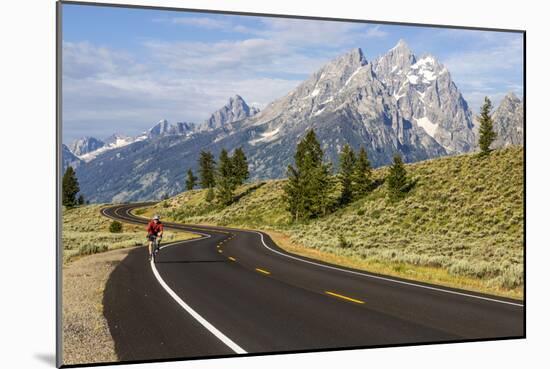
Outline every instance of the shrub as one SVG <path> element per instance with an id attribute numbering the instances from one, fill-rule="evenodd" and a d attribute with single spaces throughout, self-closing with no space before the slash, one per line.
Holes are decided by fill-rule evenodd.
<path id="1" fill-rule="evenodd" d="M 89 255 L 107 251 L 108 247 L 106 245 L 88 244 L 83 244 L 79 249 L 78 255 Z"/>
<path id="2" fill-rule="evenodd" d="M 113 221 L 112 221 L 109 227 L 109 231 L 112 233 L 121 233 L 123 229 L 122 223 L 119 222 L 115 220 Z"/>
<path id="3" fill-rule="evenodd" d="M 339 247 L 344 248 L 349 248 L 353 247 L 353 245 L 350 241 L 346 240 L 346 239 L 341 233 L 338 237 L 338 243 Z"/>

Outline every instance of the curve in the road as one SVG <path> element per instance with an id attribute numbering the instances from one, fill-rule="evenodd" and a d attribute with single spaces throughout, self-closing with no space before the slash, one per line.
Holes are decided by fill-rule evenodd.
<path id="1" fill-rule="evenodd" d="M 146 253 L 143 248 L 132 251 L 115 270 L 109 280 L 104 297 L 104 310 L 121 360 L 135 360 L 219 356 L 238 353 L 292 352 L 326 349 L 377 346 L 433 342 L 452 342 L 483 339 L 524 337 L 524 308 L 522 302 L 353 270 L 290 254 L 279 248 L 268 236 L 261 232 L 220 227 L 164 223 L 167 227 L 200 234 L 201 238 L 163 246 L 159 263 L 150 265 L 153 272 L 144 273 Z M 144 203 L 103 208 L 102 215 L 134 224 L 145 224 L 148 220 L 132 215 L 131 210 L 150 204 Z M 188 307 L 187 314 L 176 314 L 173 307 L 184 307 L 178 300 Z M 131 317 L 123 311 L 129 308 L 137 310 Z M 172 297 L 172 303 L 166 299 L 166 293 Z"/>

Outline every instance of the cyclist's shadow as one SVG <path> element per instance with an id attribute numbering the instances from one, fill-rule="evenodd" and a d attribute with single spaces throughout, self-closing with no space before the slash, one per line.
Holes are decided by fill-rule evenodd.
<path id="1" fill-rule="evenodd" d="M 162 256 L 158 255 L 157 256 L 157 260 L 154 262 L 157 264 L 179 264 L 200 263 L 220 263 L 227 262 L 224 260 L 161 260 Z"/>

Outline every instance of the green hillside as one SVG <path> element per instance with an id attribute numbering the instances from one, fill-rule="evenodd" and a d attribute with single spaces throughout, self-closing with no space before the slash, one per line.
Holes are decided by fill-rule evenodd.
<path id="1" fill-rule="evenodd" d="M 137 212 L 146 215 L 158 213 L 170 220 L 191 223 L 203 223 L 269 230 L 276 241 L 289 251 L 371 271 L 519 298 L 523 298 L 523 228 L 524 224 L 523 199 L 523 148 L 515 147 L 492 152 L 487 158 L 470 155 L 443 158 L 407 165 L 408 173 L 418 182 L 411 192 L 400 202 L 390 202 L 386 196 L 386 185 L 380 186 L 368 195 L 325 217 L 299 224 L 292 224 L 282 199 L 284 179 L 243 185 L 237 191 L 238 200 L 226 208 L 206 204 L 204 190 L 188 191 L 162 202 L 151 208 Z M 388 168 L 374 170 L 374 178 L 383 179 Z"/>

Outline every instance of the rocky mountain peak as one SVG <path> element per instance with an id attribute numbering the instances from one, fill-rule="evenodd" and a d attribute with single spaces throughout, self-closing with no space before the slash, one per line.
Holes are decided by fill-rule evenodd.
<path id="1" fill-rule="evenodd" d="M 516 105 L 521 103 L 521 99 L 511 91 L 507 93 L 501 102 L 502 103 L 498 106 L 503 106 L 503 104 L 511 104 Z"/>
<path id="2" fill-rule="evenodd" d="M 235 95 L 230 97 L 228 102 L 224 106 L 213 113 L 211 115 L 203 124 L 201 128 L 203 130 L 219 128 L 226 125 L 255 115 L 259 110 L 254 107 L 250 107 L 240 95 Z"/>
<path id="3" fill-rule="evenodd" d="M 512 92 L 509 92 L 502 100 L 492 115 L 495 131 L 497 136 L 493 146 L 496 147 L 501 147 L 511 145 L 523 145 L 524 133 L 523 128 L 524 118 L 523 104 L 521 99 Z"/>
<path id="4" fill-rule="evenodd" d="M 68 148 L 75 156 L 79 157 L 88 153 L 96 150 L 104 146 L 105 144 L 104 142 L 94 137 L 87 136 L 76 140 L 72 142 Z"/>
<path id="5" fill-rule="evenodd" d="M 407 72 L 410 66 L 416 63 L 416 58 L 412 51 L 404 40 L 402 38 L 396 45 L 385 54 L 379 57 L 374 63 L 374 71 L 384 79 L 394 74 L 400 75 Z"/>

